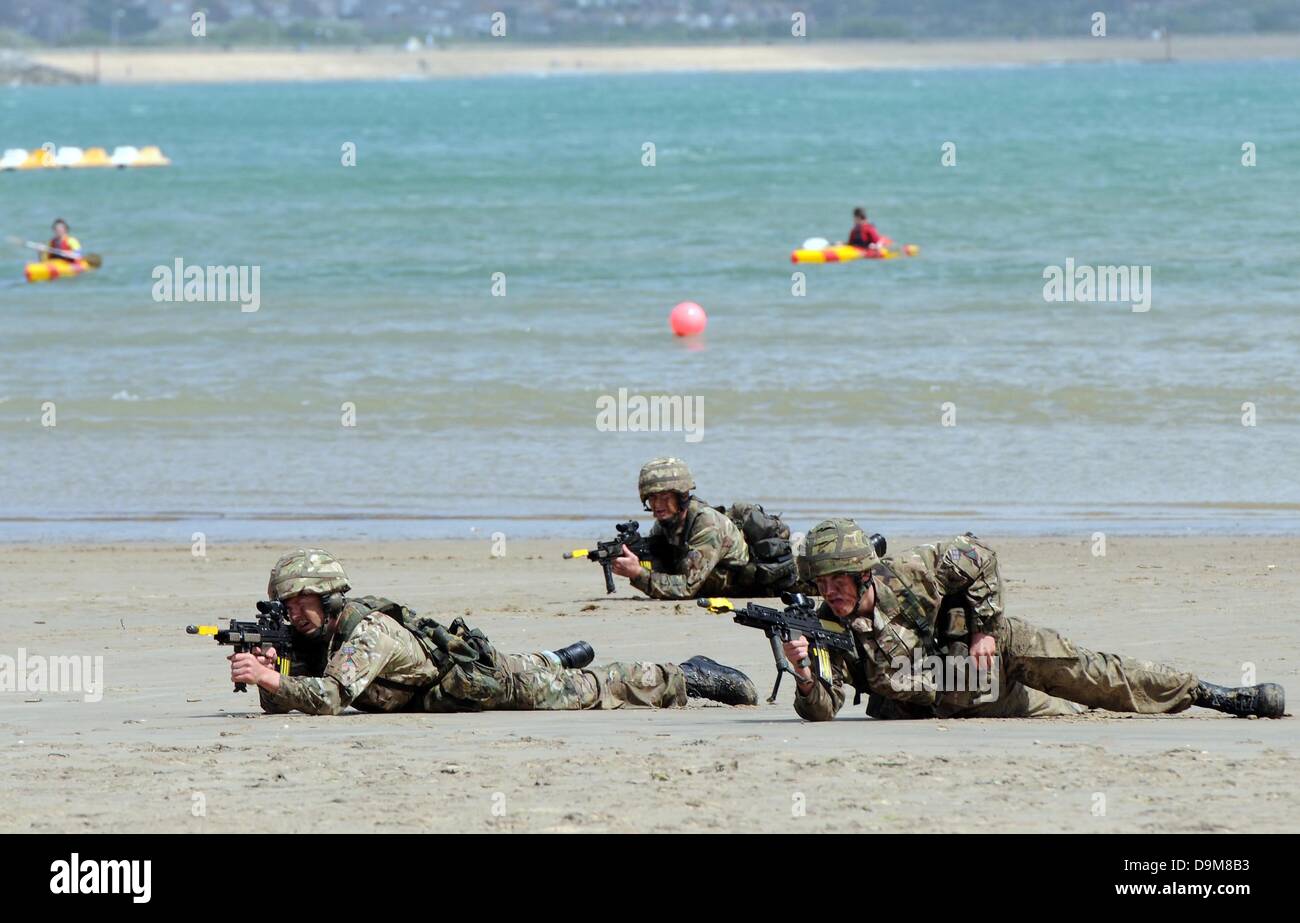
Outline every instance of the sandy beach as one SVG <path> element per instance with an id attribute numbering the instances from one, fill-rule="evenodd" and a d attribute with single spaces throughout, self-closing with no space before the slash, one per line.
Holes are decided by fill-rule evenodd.
<path id="1" fill-rule="evenodd" d="M 110 83 L 204 83 L 278 81 L 376 80 L 574 73 L 820 71 L 1044 64 L 1081 61 L 1252 60 L 1267 58 L 1300 58 L 1300 35 L 1280 35 L 1175 37 L 1170 42 L 1113 38 L 915 42 L 875 41 L 816 42 L 798 38 L 771 44 L 606 47 L 521 45 L 505 42 L 409 52 L 389 47 L 356 50 L 222 49 L 212 41 L 186 49 L 84 49 L 39 51 L 30 56 L 37 62 Z"/>
<path id="2" fill-rule="evenodd" d="M 809 725 L 794 716 L 788 682 L 777 704 L 738 709 L 695 703 L 681 710 L 427 715 L 262 716 L 253 695 L 233 694 L 218 645 L 184 633 L 185 624 L 248 616 L 284 543 L 211 545 L 204 559 L 177 545 L 4 545 L 0 554 L 10 612 L 1 654 L 103 656 L 103 700 L 88 703 L 80 693 L 0 692 L 0 731 L 9 767 L 0 786 L 0 831 L 66 832 L 600 831 L 1294 831 L 1300 823 L 1300 722 L 1237 720 L 1199 709 L 1164 718 L 1086 715 L 1068 720 L 874 722 L 848 703 L 836 722 Z M 1216 538 L 1111 538 L 1105 557 L 1094 557 L 1084 539 L 995 539 L 1008 585 L 1008 612 L 1058 629 L 1086 646 L 1170 662 L 1215 681 L 1236 683 L 1246 662 L 1300 695 L 1300 621 L 1279 602 L 1300 595 L 1300 539 Z M 595 645 L 599 662 L 612 659 L 679 660 L 700 652 L 746 669 L 765 696 L 774 675 L 765 638 L 693 606 L 604 593 L 597 567 L 560 560 L 568 541 L 509 542 L 506 557 L 493 559 L 487 540 L 335 544 L 358 592 L 382 593 L 444 620 L 463 615 L 505 649 L 531 650 L 586 639 Z"/>

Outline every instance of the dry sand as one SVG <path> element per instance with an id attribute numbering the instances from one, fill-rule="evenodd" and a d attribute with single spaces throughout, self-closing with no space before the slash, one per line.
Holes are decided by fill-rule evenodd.
<path id="1" fill-rule="evenodd" d="M 197 43 L 190 49 L 49 50 L 30 54 L 36 62 L 115 83 L 190 83 L 388 79 L 570 73 L 809 71 L 977 66 L 1111 60 L 1160 61 L 1170 55 L 1177 60 L 1251 60 L 1263 58 L 1300 58 L 1300 35 L 1175 37 L 1171 42 L 1110 38 L 915 42 L 881 41 L 817 42 L 794 38 L 770 44 L 659 46 L 539 46 L 503 41 L 410 53 L 388 47 L 358 50 L 221 49 L 212 39 Z"/>
<path id="2" fill-rule="evenodd" d="M 1086 716 L 1071 719 L 875 722 L 848 704 L 837 721 L 810 725 L 793 715 L 788 681 L 777 704 L 738 709 L 693 703 L 681 710 L 316 717 L 261 715 L 255 696 L 232 693 L 221 648 L 183 632 L 185 623 L 247 616 L 283 543 L 210 547 L 207 559 L 193 559 L 187 546 L 0 546 L 6 610 L 0 655 L 103 655 L 106 692 L 96 704 L 74 693 L 0 692 L 0 739 L 7 761 L 0 787 L 0 831 L 750 831 L 1297 831 L 1300 827 L 1300 721 L 1233 720 L 1201 709 L 1166 717 Z M 1085 645 L 1176 663 L 1215 681 L 1234 682 L 1246 661 L 1300 695 L 1299 539 L 1112 538 L 1102 559 L 1083 540 L 999 539 L 1010 612 L 1060 630 Z M 700 652 L 745 668 L 765 694 L 774 675 L 765 638 L 692 606 L 603 594 L 598 568 L 560 559 L 563 541 L 521 541 L 493 560 L 486 540 L 337 544 L 359 592 L 383 593 L 445 620 L 463 614 L 505 649 L 530 650 L 587 638 L 605 659 L 682 659 Z"/>

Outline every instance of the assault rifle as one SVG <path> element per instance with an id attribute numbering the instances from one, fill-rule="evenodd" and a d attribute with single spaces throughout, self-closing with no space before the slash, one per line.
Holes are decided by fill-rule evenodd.
<path id="1" fill-rule="evenodd" d="M 233 646 L 236 653 L 249 652 L 258 647 L 274 647 L 277 657 L 277 668 L 282 675 L 289 675 L 295 630 L 289 620 L 286 605 L 279 601 L 258 601 L 256 605 L 259 615 L 255 621 L 239 621 L 231 618 L 228 629 L 213 625 L 186 626 L 186 633 L 204 636 L 214 636 L 219 645 Z M 234 692 L 247 692 L 246 683 L 235 683 Z"/>
<path id="2" fill-rule="evenodd" d="M 598 541 L 592 549 L 577 549 L 563 554 L 564 559 L 586 558 L 600 565 L 603 570 L 607 593 L 615 593 L 611 562 L 623 554 L 622 550 L 623 544 L 641 560 L 641 566 L 648 570 L 652 569 L 649 559 L 652 552 L 652 545 L 649 539 L 640 534 L 638 521 L 633 520 L 616 524 L 617 537 L 607 541 Z"/>
<path id="3" fill-rule="evenodd" d="M 782 642 L 790 641 L 795 633 L 800 634 L 809 640 L 809 652 L 818 660 L 817 675 L 830 677 L 829 651 L 836 650 L 856 657 L 856 647 L 852 634 L 838 622 L 819 619 L 816 614 L 816 605 L 803 594 L 786 592 L 780 596 L 786 607 L 782 610 L 750 603 L 744 609 L 736 610 L 728 598 L 716 597 L 696 600 L 699 606 L 717 614 L 732 613 L 736 624 L 762 630 L 768 637 L 777 670 L 777 678 L 768 702 L 775 702 L 783 675 L 787 673 L 800 679 L 785 657 Z M 798 665 L 806 670 L 810 665 L 810 658 L 804 658 Z"/>

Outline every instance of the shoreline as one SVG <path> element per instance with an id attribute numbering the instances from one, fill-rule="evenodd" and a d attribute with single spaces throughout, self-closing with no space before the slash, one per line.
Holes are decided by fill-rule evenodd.
<path id="1" fill-rule="evenodd" d="M 118 547 L 151 548 L 181 542 L 188 545 L 193 535 L 202 534 L 210 545 L 300 545 L 305 541 L 330 544 L 340 541 L 365 541 L 387 546 L 423 543 L 437 545 L 473 540 L 488 544 L 497 533 L 513 540 L 558 542 L 570 547 L 583 547 L 612 536 L 614 519 L 607 519 L 584 530 L 523 530 L 500 524 L 440 533 L 335 528 L 319 529 L 305 527 L 281 532 L 228 532 L 182 524 L 172 531 L 90 533 L 70 531 L 36 534 L 0 535 L 0 549 L 52 549 L 75 546 L 93 549 Z M 1095 522 L 1077 527 L 1009 529 L 1002 524 L 965 520 L 930 526 L 909 522 L 901 530 L 859 517 L 849 517 L 871 524 L 872 530 L 884 532 L 893 550 L 901 536 L 919 536 L 914 543 L 929 542 L 969 531 L 988 539 L 1001 540 L 1088 541 L 1095 533 L 1111 538 L 1187 541 L 1283 540 L 1300 539 L 1300 530 L 1253 528 L 1221 530 L 1174 527 L 1162 529 L 1150 526 L 1125 528 L 1109 523 Z M 642 529 L 648 529 L 648 520 L 641 519 Z"/>
<path id="2" fill-rule="evenodd" d="M 647 512 L 611 503 L 607 509 L 588 512 L 463 510 L 456 512 L 395 512 L 378 510 L 268 511 L 161 510 L 145 512 L 42 515 L 0 512 L 0 547 L 52 547 L 64 543 L 92 546 L 126 543 L 137 545 L 170 542 L 197 532 L 222 543 L 298 541 L 309 534 L 325 541 L 355 537 L 383 544 L 417 541 L 444 542 L 488 537 L 497 533 L 520 539 L 588 542 L 612 534 L 613 524 L 633 518 L 647 528 L 652 520 Z M 763 507 L 778 512 L 796 533 L 825 518 L 846 514 L 885 533 L 936 537 L 971 530 L 981 535 L 1034 539 L 1086 537 L 1098 532 L 1128 537 L 1177 538 L 1300 537 L 1300 504 L 1285 502 L 1209 501 L 1051 504 L 1047 505 L 980 503 L 925 508 L 881 501 L 875 504 L 848 500 L 799 501 L 766 498 Z"/>
<path id="3" fill-rule="evenodd" d="M 201 50 L 151 49 L 41 49 L 25 52 L 31 61 L 107 84 L 185 84 L 432 79 L 583 74 L 809 72 L 1048 65 L 1071 63 L 1300 59 L 1300 34 L 1172 37 L 1171 42 L 1120 38 L 1078 39 L 819 42 L 797 39 L 766 44 L 612 46 L 492 44 L 455 46 L 409 52 L 390 47 L 298 51 L 279 47 Z"/>
<path id="4" fill-rule="evenodd" d="M 67 530 L 53 533 L 0 535 L 0 549 L 114 548 L 118 547 L 149 548 L 165 547 L 180 542 L 188 546 L 193 535 L 201 533 L 209 545 L 300 545 L 305 541 L 330 544 L 342 541 L 366 541 L 383 547 L 415 544 L 446 545 L 459 542 L 481 542 L 486 545 L 498 534 L 519 541 L 561 543 L 568 547 L 584 547 L 613 535 L 613 524 L 623 518 L 612 518 L 593 523 L 587 529 L 547 530 L 510 528 L 518 524 L 494 523 L 459 530 L 433 533 L 410 530 L 374 530 L 363 528 L 301 528 L 276 532 L 222 531 L 179 522 L 173 531 L 87 533 Z M 1172 526 L 1163 529 L 1149 525 L 1128 528 L 1114 523 L 1095 521 L 1077 526 L 1008 528 L 1006 524 L 964 519 L 936 525 L 908 522 L 899 530 L 877 521 L 850 516 L 860 522 L 870 523 L 873 531 L 882 531 L 890 541 L 890 549 L 905 547 L 902 536 L 917 536 L 908 545 L 933 541 L 969 531 L 991 540 L 1088 542 L 1094 534 L 1115 538 L 1178 542 L 1183 541 L 1287 540 L 1300 539 L 1300 529 L 1292 527 L 1219 529 Z M 649 519 L 641 518 L 642 529 L 649 529 Z"/>

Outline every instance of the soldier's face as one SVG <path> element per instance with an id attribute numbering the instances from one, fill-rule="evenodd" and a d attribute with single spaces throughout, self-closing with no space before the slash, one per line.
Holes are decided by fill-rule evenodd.
<path id="1" fill-rule="evenodd" d="M 677 493 L 670 491 L 649 494 L 647 502 L 654 516 L 657 521 L 668 521 L 674 519 L 681 510 L 679 499 Z"/>
<path id="2" fill-rule="evenodd" d="M 816 578 L 816 584 L 820 594 L 837 617 L 844 618 L 852 615 L 858 599 L 858 587 L 852 576 L 847 574 L 835 574 Z"/>
<path id="3" fill-rule="evenodd" d="M 289 618 L 295 629 L 300 633 L 308 635 L 312 634 L 321 628 L 324 622 L 324 614 L 322 604 L 319 596 L 309 593 L 301 593 L 284 601 L 288 610 Z"/>

